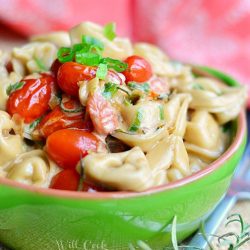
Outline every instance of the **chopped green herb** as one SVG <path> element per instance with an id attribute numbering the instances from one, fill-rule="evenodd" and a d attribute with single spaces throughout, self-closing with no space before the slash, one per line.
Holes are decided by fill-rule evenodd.
<path id="1" fill-rule="evenodd" d="M 164 120 L 164 112 L 163 107 L 161 104 L 159 107 L 160 120 Z"/>
<path id="2" fill-rule="evenodd" d="M 133 123 L 129 129 L 130 132 L 135 132 L 140 128 L 142 119 L 143 119 L 143 114 L 141 110 L 139 109 L 137 112 L 135 119 Z"/>
<path id="3" fill-rule="evenodd" d="M 29 130 L 34 130 L 41 121 L 42 119 L 42 117 L 41 117 L 37 119 L 30 124 L 29 125 Z"/>
<path id="4" fill-rule="evenodd" d="M 101 64 L 103 63 L 99 64 L 98 68 L 96 72 L 96 76 L 100 79 L 104 80 L 106 78 L 108 71 L 107 65 L 105 64 Z"/>
<path id="5" fill-rule="evenodd" d="M 41 71 L 48 71 L 48 69 L 41 60 L 35 57 L 34 58 L 34 59 L 36 63 L 40 70 Z"/>
<path id="6" fill-rule="evenodd" d="M 109 82 L 105 84 L 105 88 L 102 94 L 103 94 L 103 96 L 107 99 L 111 99 L 117 92 L 118 91 L 117 84 Z"/>
<path id="7" fill-rule="evenodd" d="M 223 133 L 225 133 L 229 132 L 232 126 L 231 122 L 227 122 L 227 123 L 223 125 L 222 129 Z"/>
<path id="8" fill-rule="evenodd" d="M 24 82 L 17 82 L 14 84 L 9 85 L 6 91 L 6 94 L 9 95 L 15 91 L 22 88 L 24 84 Z"/>
<path id="9" fill-rule="evenodd" d="M 127 106 L 131 106 L 132 105 L 131 101 L 127 98 L 125 98 L 124 101 L 124 105 Z"/>
<path id="10" fill-rule="evenodd" d="M 99 40 L 93 37 L 85 35 L 83 35 L 82 38 L 82 43 L 83 45 L 88 47 L 90 52 L 91 49 L 95 49 L 98 51 L 96 52 L 100 52 L 103 51 L 104 47 L 103 43 Z"/>
<path id="11" fill-rule="evenodd" d="M 200 90 L 204 90 L 204 87 L 197 83 L 195 84 L 193 84 L 192 88 L 195 89 Z"/>
<path id="12" fill-rule="evenodd" d="M 104 26 L 104 28 L 103 32 L 105 37 L 112 41 L 116 36 L 116 24 L 113 22 L 109 23 Z"/>
<path id="13" fill-rule="evenodd" d="M 61 63 L 70 62 L 68 61 L 73 61 L 74 57 L 74 51 L 70 48 L 66 47 L 62 47 L 58 50 L 57 55 L 58 59 Z"/>
<path id="14" fill-rule="evenodd" d="M 140 84 L 133 82 L 128 82 L 127 86 L 131 89 L 133 90 L 135 89 L 140 90 L 144 92 L 148 93 L 150 89 L 150 85 L 147 83 Z"/>
<path id="15" fill-rule="evenodd" d="M 117 71 L 118 72 L 122 72 L 126 70 L 128 66 L 127 63 L 125 63 L 119 60 L 114 59 L 107 57 L 108 58 L 103 58 L 101 61 L 102 63 L 107 64 L 108 68 L 111 68 Z"/>
<path id="16" fill-rule="evenodd" d="M 81 50 L 82 51 L 77 51 L 75 55 L 75 58 L 76 62 L 86 65 L 91 66 L 95 66 L 99 65 L 101 58 L 102 57 L 98 54 L 90 52 L 86 52 Z"/>

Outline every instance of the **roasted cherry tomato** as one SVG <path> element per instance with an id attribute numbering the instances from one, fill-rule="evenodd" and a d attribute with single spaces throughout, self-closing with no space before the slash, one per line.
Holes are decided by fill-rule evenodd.
<path id="1" fill-rule="evenodd" d="M 86 66 L 75 62 L 65 62 L 59 69 L 57 73 L 57 78 L 58 84 L 63 91 L 68 94 L 74 96 L 78 96 L 78 92 L 79 88 L 78 83 L 80 81 L 93 79 L 96 75 L 97 67 L 90 66 Z M 122 83 L 122 81 L 118 74 L 112 71 L 108 71 L 108 77 L 113 80 L 111 81 L 113 82 L 117 82 Z"/>
<path id="2" fill-rule="evenodd" d="M 129 57 L 124 61 L 128 64 L 128 67 L 123 73 L 126 78 L 126 82 L 132 81 L 139 82 L 144 82 L 148 80 L 149 80 L 152 75 L 152 70 L 151 66 L 144 58 L 137 56 L 134 55 Z"/>
<path id="3" fill-rule="evenodd" d="M 157 77 L 153 78 L 151 78 L 149 82 L 150 86 L 150 93 L 152 97 L 155 97 L 167 94 L 169 93 L 169 86 L 165 80 Z"/>
<path id="4" fill-rule="evenodd" d="M 44 137 L 47 137 L 55 131 L 67 128 L 76 128 L 84 130 L 89 132 L 93 131 L 93 126 L 91 120 L 85 116 L 85 112 L 82 110 L 75 112 L 73 111 L 78 111 L 73 109 L 72 108 L 72 112 L 68 111 L 68 112 L 63 111 L 59 104 L 58 106 L 44 117 L 39 124 L 37 129 L 38 129 L 40 135 Z M 72 106 L 74 107 L 78 106 L 78 104 L 76 100 L 71 99 L 65 103 L 64 102 L 64 106 L 68 108 L 69 111 Z"/>
<path id="5" fill-rule="evenodd" d="M 67 169 L 69 168 L 74 169 L 81 158 L 85 157 L 88 153 L 88 151 L 96 151 L 98 146 L 98 139 L 92 134 L 88 132 L 82 130 L 74 129 L 63 129 L 55 132 L 48 136 L 46 143 L 46 150 L 50 157 L 57 163 L 59 167 Z"/>
<path id="6" fill-rule="evenodd" d="M 53 177 L 51 181 L 50 188 L 55 189 L 65 190 L 76 191 L 78 190 L 80 180 L 80 176 L 78 172 L 76 170 L 72 169 L 64 169 Z"/>
<path id="7" fill-rule="evenodd" d="M 57 77 L 57 73 L 60 67 L 61 65 L 62 67 L 62 64 L 57 58 L 52 64 L 50 69 L 54 76 Z"/>
<path id="8" fill-rule="evenodd" d="M 89 192 L 102 192 L 106 191 L 104 188 L 100 187 L 97 186 L 92 183 L 86 182 L 86 181 L 83 183 L 83 187 L 82 191 Z"/>
<path id="9" fill-rule="evenodd" d="M 102 94 L 97 91 L 98 92 L 96 92 L 89 96 L 87 103 L 87 110 L 89 114 L 95 129 L 99 133 L 105 135 L 112 133 L 118 126 L 118 116 L 113 106 L 104 98 Z"/>
<path id="10" fill-rule="evenodd" d="M 9 98 L 7 102 L 7 111 L 10 115 L 19 114 L 23 118 L 26 123 L 30 123 L 43 115 L 49 108 L 49 103 L 54 87 L 54 79 L 51 75 L 45 74 L 41 74 L 41 77 L 37 79 L 24 79 L 20 81 L 24 83 L 22 88 L 17 90 L 10 94 Z"/>

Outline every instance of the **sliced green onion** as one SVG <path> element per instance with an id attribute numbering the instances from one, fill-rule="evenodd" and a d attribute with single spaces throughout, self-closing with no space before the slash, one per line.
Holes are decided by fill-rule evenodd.
<path id="1" fill-rule="evenodd" d="M 108 68 L 111 68 L 117 71 L 118 72 L 122 72 L 126 70 L 128 66 L 127 63 L 125 63 L 119 60 L 114 59 L 107 57 L 108 58 L 103 58 L 101 61 L 102 63 L 107 64 Z"/>
<path id="2" fill-rule="evenodd" d="M 164 112 L 163 107 L 161 104 L 159 107 L 160 120 L 164 120 Z"/>
<path id="3" fill-rule="evenodd" d="M 102 94 L 106 99 L 110 99 L 117 93 L 118 89 L 117 84 L 109 82 L 105 84 L 105 88 Z"/>
<path id="4" fill-rule="evenodd" d="M 93 37 L 84 35 L 82 37 L 82 44 L 85 45 L 89 46 L 89 49 L 93 48 L 97 48 L 98 50 L 103 51 L 104 47 L 103 43 L 99 40 Z"/>
<path id="5" fill-rule="evenodd" d="M 17 82 L 14 84 L 9 85 L 6 91 L 6 94 L 9 95 L 13 92 L 17 90 L 22 88 L 25 83 L 23 82 Z"/>
<path id="6" fill-rule="evenodd" d="M 96 77 L 98 77 L 100 79 L 104 80 L 106 78 L 108 71 L 107 65 L 106 64 L 102 64 L 103 63 L 99 64 L 99 65 L 96 72 Z"/>
<path id="7" fill-rule="evenodd" d="M 112 41 L 116 36 L 116 24 L 113 22 L 109 23 L 104 26 L 104 28 L 103 32 L 105 37 Z"/>
<path id="8" fill-rule="evenodd" d="M 140 84 L 133 82 L 128 82 L 127 86 L 131 89 L 133 90 L 135 89 L 140 90 L 147 93 L 150 91 L 150 85 L 147 83 Z"/>
<path id="9" fill-rule="evenodd" d="M 34 59 L 38 67 L 41 71 L 48 71 L 48 69 L 41 60 L 35 57 L 34 58 Z"/>
<path id="10" fill-rule="evenodd" d="M 137 112 L 135 119 L 133 123 L 129 129 L 130 132 L 135 132 L 140 128 L 141 122 L 143 118 L 143 114 L 141 110 L 140 112 L 140 108 Z"/>
<path id="11" fill-rule="evenodd" d="M 41 117 L 37 119 L 36 120 L 29 124 L 29 130 L 34 130 L 38 125 L 41 121 L 42 119 L 42 117 Z"/>
<path id="12" fill-rule="evenodd" d="M 63 104 L 63 100 L 62 102 L 61 100 L 60 107 L 63 112 L 70 113 L 78 113 L 82 111 L 83 109 L 84 108 L 79 105 L 77 105 L 73 108 L 69 108 L 65 107 L 64 102 Z"/>
<path id="13" fill-rule="evenodd" d="M 61 63 L 70 62 L 68 61 L 73 61 L 74 57 L 74 52 L 71 48 L 65 47 L 61 47 L 58 51 L 57 55 L 58 59 Z"/>
<path id="14" fill-rule="evenodd" d="M 86 52 L 81 50 L 82 51 L 77 51 L 75 55 L 75 58 L 76 62 L 86 65 L 91 66 L 95 66 L 99 65 L 101 58 L 101 56 L 95 53 L 90 52 Z"/>

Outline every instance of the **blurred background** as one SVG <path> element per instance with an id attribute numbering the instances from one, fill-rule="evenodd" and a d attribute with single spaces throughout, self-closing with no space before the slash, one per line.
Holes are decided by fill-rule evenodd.
<path id="1" fill-rule="evenodd" d="M 250 0 L 136 0 L 35 0 L 0 0 L 0 49 L 10 48 L 14 45 L 22 44 L 29 35 L 57 30 L 66 30 L 80 22 L 88 20 L 102 24 L 112 21 L 117 22 L 117 33 L 122 36 L 129 36 L 135 41 L 146 41 L 157 44 L 167 52 L 173 59 L 189 62 L 209 65 L 220 69 L 231 74 L 244 84 L 250 84 Z"/>

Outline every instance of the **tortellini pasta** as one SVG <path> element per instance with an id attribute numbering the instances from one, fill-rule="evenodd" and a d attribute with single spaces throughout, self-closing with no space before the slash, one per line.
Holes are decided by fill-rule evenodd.
<path id="1" fill-rule="evenodd" d="M 20 135 L 16 134 L 12 134 L 10 133 L 13 129 L 15 125 L 9 114 L 3 111 L 0 111 L 0 167 L 10 160 L 14 159 L 17 155 L 23 152 L 24 152 L 25 148 L 24 144 Z"/>
<path id="2" fill-rule="evenodd" d="M 106 186 L 120 190 L 137 191 L 141 191 L 153 186 L 153 181 L 151 169 L 145 156 L 141 149 L 139 147 L 135 147 L 130 150 L 122 153 L 111 153 L 107 154 L 103 153 L 94 153 L 87 156 L 83 159 L 84 171 L 87 178 L 100 184 Z"/>
<path id="3" fill-rule="evenodd" d="M 132 45 L 129 39 L 125 38 L 116 37 L 113 41 L 111 41 L 104 36 L 103 31 L 103 27 L 91 22 L 85 22 L 76 26 L 69 31 L 70 35 L 71 43 L 74 44 L 81 42 L 82 36 L 82 35 L 86 35 L 94 37 L 98 39 L 103 42 L 104 46 L 104 49 L 103 56 L 117 59 L 122 60 L 126 59 L 129 56 L 133 54 L 133 50 Z"/>
<path id="4" fill-rule="evenodd" d="M 18 155 L 14 160 L 10 161 L 4 169 L 7 178 L 13 180 L 23 183 L 43 187 L 48 187 L 50 183 L 51 179 L 59 170 L 57 166 L 51 161 L 47 157 L 44 151 L 37 149 L 39 150 L 34 150 Z"/>
<path id="5" fill-rule="evenodd" d="M 14 49 L 9 53 L 0 52 L 0 176 L 22 183 L 42 187 L 52 187 L 52 178 L 59 173 L 59 176 L 69 164 L 75 178 L 79 178 L 77 190 L 80 190 L 82 180 L 88 184 L 92 184 L 107 191 L 127 191 L 140 192 L 155 186 L 172 182 L 184 178 L 205 168 L 224 153 L 231 140 L 230 133 L 223 131 L 223 126 L 238 116 L 246 101 L 246 91 L 244 87 L 230 87 L 211 75 L 193 66 L 171 60 L 164 52 L 154 45 L 142 42 L 133 44 L 129 39 L 120 37 L 108 38 L 104 27 L 91 22 L 83 22 L 69 30 L 33 36 L 26 45 Z M 8 110 L 12 93 L 22 88 L 31 79 L 40 84 L 37 78 L 48 77 L 45 87 L 34 91 L 32 102 L 38 104 L 35 110 L 43 109 L 41 114 L 30 122 L 20 115 L 26 112 L 12 112 Z M 83 131 L 69 131 L 76 136 L 76 143 L 69 143 L 70 147 L 88 147 L 73 151 L 78 155 L 65 160 L 68 145 L 62 145 L 57 141 L 56 150 L 64 152 L 62 157 L 55 158 L 49 151 L 48 137 L 60 129 L 83 130 Z M 32 91 L 30 87 L 26 92 L 20 95 L 25 99 Z M 46 103 L 40 107 L 39 98 L 43 96 Z M 72 167 L 72 158 L 76 164 L 79 175 Z M 60 65 L 65 62 L 70 63 L 59 70 Z M 139 67 L 139 72 L 137 77 L 133 75 Z M 62 72 L 69 67 L 70 73 Z M 77 142 L 78 134 L 83 137 Z M 77 91 L 67 93 L 71 88 Z M 46 133 L 42 134 L 40 125 Z M 67 139 L 67 132 L 62 135 Z M 135 60 L 133 67 L 129 64 Z M 65 146 L 66 150 L 60 150 Z"/>

